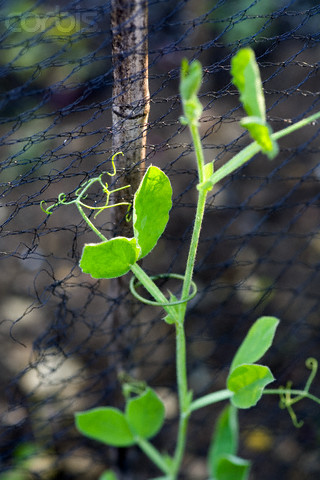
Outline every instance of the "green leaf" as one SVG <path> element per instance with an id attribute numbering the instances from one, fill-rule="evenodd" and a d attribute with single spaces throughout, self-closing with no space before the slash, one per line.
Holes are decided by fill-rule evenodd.
<path id="1" fill-rule="evenodd" d="M 124 415 L 120 410 L 110 407 L 100 407 L 83 412 L 79 412 L 75 414 L 75 423 L 78 430 L 84 435 L 90 438 L 104 443 L 111 446 L 120 447 L 124 447 L 136 444 L 134 436 Z"/>
<path id="2" fill-rule="evenodd" d="M 249 116 L 259 117 L 261 119 L 265 121 L 266 119 L 265 106 L 265 102 L 261 79 L 259 69 L 255 57 L 254 51 L 250 48 L 244 48 L 239 50 L 237 54 L 231 59 L 231 69 L 232 81 L 239 91 L 242 104 L 244 109 Z"/>
<path id="3" fill-rule="evenodd" d="M 148 387 L 143 394 L 135 398 L 129 400 L 126 406 L 125 417 L 132 430 L 139 436 L 146 439 L 154 436 L 159 431 L 162 426 L 164 421 L 165 411 L 164 405 L 154 391 L 154 390 Z"/>
<path id="4" fill-rule="evenodd" d="M 232 81 L 239 91 L 242 105 L 248 116 L 241 120 L 241 125 L 249 131 L 251 137 L 260 145 L 262 152 L 272 159 L 278 154 L 279 150 L 277 142 L 271 138 L 272 130 L 266 120 L 266 111 L 264 94 L 259 69 L 255 57 L 254 51 L 250 48 L 243 48 L 231 59 L 231 69 Z"/>
<path id="5" fill-rule="evenodd" d="M 278 325 L 279 321 L 277 318 L 268 316 L 261 317 L 253 324 L 242 343 L 238 349 L 233 359 L 230 369 L 231 372 L 237 367 L 242 364 L 250 364 L 256 362 L 262 357 L 272 344 L 276 329 Z"/>
<path id="6" fill-rule="evenodd" d="M 203 110 L 201 103 L 197 96 L 199 90 L 202 82 L 202 67 L 199 61 L 195 60 L 189 64 L 185 58 L 181 65 L 180 88 L 180 93 L 182 101 L 184 116 L 179 119 L 183 125 L 197 125 Z"/>
<path id="7" fill-rule="evenodd" d="M 197 96 L 199 90 L 201 86 L 202 80 L 202 67 L 200 62 L 196 60 L 192 61 L 189 65 L 188 59 L 183 59 L 181 65 L 180 93 L 182 100 L 185 101 L 192 99 L 192 97 Z"/>
<path id="8" fill-rule="evenodd" d="M 263 390 L 267 384 L 271 383 L 274 379 L 273 375 L 268 367 L 254 364 L 250 364 L 246 365 L 241 365 L 235 368 L 229 375 L 227 381 L 227 388 L 234 393 L 230 400 L 234 406 L 244 409 L 249 408 L 255 405 L 261 397 Z"/>
<path id="9" fill-rule="evenodd" d="M 169 212 L 172 206 L 172 190 L 170 182 L 167 176 L 158 168 L 154 166 L 150 166 L 145 174 L 143 179 L 134 197 L 133 214 L 133 221 L 134 235 L 141 250 L 139 258 L 142 258 L 150 252 L 155 246 L 159 238 L 163 232 L 167 224 L 169 217 Z"/>
<path id="10" fill-rule="evenodd" d="M 110 470 L 103 472 L 100 476 L 98 480 L 117 480 L 118 477 Z"/>
<path id="11" fill-rule="evenodd" d="M 269 159 L 273 159 L 279 152 L 279 147 L 277 141 L 273 140 L 271 136 L 273 132 L 271 128 L 267 122 L 257 117 L 252 116 L 243 118 L 240 122 L 241 126 L 247 129 L 252 137 L 261 147 L 262 152 L 267 155 Z"/>
<path id="12" fill-rule="evenodd" d="M 108 241 L 96 244 L 86 244 L 83 249 L 82 256 L 80 262 L 80 267 L 84 273 L 88 273 L 94 278 L 114 278 L 119 277 L 127 273 L 132 265 L 137 261 L 141 249 L 137 246 L 135 238 L 129 239 L 125 237 L 117 237 Z"/>
<path id="13" fill-rule="evenodd" d="M 209 450 L 208 461 L 208 465 L 210 474 L 213 478 L 217 478 L 217 470 L 220 459 L 226 455 L 235 455 L 238 447 L 238 425 L 237 410 L 233 405 L 229 405 L 224 408 L 217 421 L 214 433 Z"/>
<path id="14" fill-rule="evenodd" d="M 213 480 L 247 480 L 248 478 L 250 466 L 250 462 L 233 455 L 226 455 L 225 457 L 221 457 L 218 463 L 217 468 L 216 475 Z"/>

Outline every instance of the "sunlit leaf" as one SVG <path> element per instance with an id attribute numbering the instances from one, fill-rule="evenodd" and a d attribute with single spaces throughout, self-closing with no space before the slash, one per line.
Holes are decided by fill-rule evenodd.
<path id="1" fill-rule="evenodd" d="M 231 61 L 231 69 L 232 81 L 239 91 L 242 105 L 248 116 L 241 120 L 241 125 L 248 130 L 251 136 L 261 147 L 262 152 L 266 154 L 271 159 L 278 155 L 279 148 L 276 141 L 271 137 L 272 133 L 272 129 L 266 120 L 266 111 L 264 94 L 258 65 L 256 61 L 254 51 L 250 48 L 241 48 Z"/>
<path id="2" fill-rule="evenodd" d="M 232 81 L 237 88 L 240 94 L 240 99 L 244 109 L 248 116 L 253 116 L 264 120 L 266 119 L 264 94 L 263 91 L 259 68 L 256 61 L 254 51 L 250 48 L 241 48 L 231 60 L 231 69 Z"/>
<path id="3" fill-rule="evenodd" d="M 130 239 L 123 237 L 116 237 L 108 241 L 95 244 L 86 244 L 83 249 L 82 256 L 80 262 L 80 266 L 83 272 L 89 274 L 94 278 L 114 278 L 119 277 L 127 273 L 132 265 L 137 261 L 141 249 L 138 247 L 134 238 Z"/>
<path id="4" fill-rule="evenodd" d="M 158 168 L 154 166 L 150 166 L 145 174 L 143 179 L 134 197 L 133 214 L 133 221 L 134 235 L 141 250 L 139 258 L 142 258 L 150 252 L 155 246 L 159 238 L 162 234 L 167 224 L 169 217 L 169 212 L 172 206 L 172 190 L 170 182 L 167 176 Z"/>

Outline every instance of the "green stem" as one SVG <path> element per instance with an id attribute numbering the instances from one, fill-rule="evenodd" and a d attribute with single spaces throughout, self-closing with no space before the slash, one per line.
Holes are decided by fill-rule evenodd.
<path id="1" fill-rule="evenodd" d="M 212 185 L 213 186 L 227 176 L 232 173 L 243 165 L 249 160 L 257 153 L 261 151 L 261 147 L 255 142 L 253 142 L 242 150 L 236 155 L 229 160 L 226 164 L 221 167 L 215 172 L 211 176 L 209 180 Z M 271 137 L 275 140 L 279 139 L 317 120 L 320 116 L 320 112 L 319 112 L 302 120 L 281 130 L 277 132 L 272 134 Z"/>
<path id="2" fill-rule="evenodd" d="M 186 341 L 184 327 L 184 323 L 187 303 L 179 305 L 179 317 L 176 323 L 176 366 L 180 415 L 179 422 L 177 443 L 174 458 L 174 469 L 175 475 L 178 473 L 183 457 L 185 449 L 189 416 L 191 412 L 190 407 L 191 397 L 188 388 L 186 348 Z M 200 234 L 205 208 L 207 191 L 203 189 L 198 192 L 198 199 L 196 213 L 186 267 L 182 291 L 181 299 L 187 298 L 190 291 Z M 198 174 L 200 183 L 204 181 L 204 159 L 202 146 L 199 131 L 196 125 L 191 124 L 189 126 L 195 150 L 198 168 Z"/>
<path id="3" fill-rule="evenodd" d="M 170 467 L 169 466 L 166 462 L 163 457 L 155 447 L 145 439 L 140 437 L 136 437 L 137 444 L 138 444 L 141 449 L 152 461 L 156 466 L 163 472 L 170 475 L 171 471 Z"/>
<path id="4" fill-rule="evenodd" d="M 176 476 L 183 458 L 186 442 L 188 423 L 190 413 L 190 397 L 188 393 L 187 375 L 186 352 L 186 342 L 183 322 L 176 322 L 176 368 L 178 392 L 179 400 L 180 414 L 178 431 L 177 442 L 174 457 L 174 472 Z"/>
<path id="5" fill-rule="evenodd" d="M 107 241 L 107 239 L 95 226 L 90 220 L 84 211 L 79 203 L 80 202 L 76 202 L 77 207 L 81 215 L 84 220 L 89 226 L 97 235 L 102 241 Z"/>
<path id="6" fill-rule="evenodd" d="M 157 302 L 164 304 L 168 302 L 167 298 L 164 295 L 161 291 L 153 281 L 139 265 L 135 262 L 130 268 L 132 272 L 135 276 L 140 282 L 143 286 L 152 296 Z M 174 317 L 172 318 L 176 318 L 175 311 L 174 307 L 167 307 L 162 304 L 162 308 L 168 313 Z"/>
<path id="7" fill-rule="evenodd" d="M 190 406 L 190 410 L 191 412 L 204 407 L 230 398 L 233 396 L 233 392 L 227 389 L 219 391 L 215 392 L 214 392 L 204 396 L 192 402 Z"/>
<path id="8" fill-rule="evenodd" d="M 136 263 L 135 262 L 130 268 L 133 273 L 143 286 L 152 296 L 155 300 L 161 303 L 165 303 L 168 301 L 161 291 L 153 281 L 140 266 Z"/>
<path id="9" fill-rule="evenodd" d="M 298 395 L 302 398 L 308 398 L 313 401 L 319 404 L 320 404 L 320 398 L 317 397 L 303 390 L 291 389 L 286 389 L 279 388 L 277 389 L 265 389 L 262 394 L 289 394 Z M 295 403 L 294 400 L 293 403 Z"/>

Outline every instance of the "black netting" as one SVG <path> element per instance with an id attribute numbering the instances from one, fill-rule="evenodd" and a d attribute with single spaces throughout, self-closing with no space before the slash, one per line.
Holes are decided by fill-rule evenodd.
<path id="1" fill-rule="evenodd" d="M 110 26 L 111 2 L 64 1 L 1 1 L 1 122 L 1 254 L 0 283 L 1 357 L 1 480 L 10 478 L 3 473 L 20 463 L 20 479 L 60 479 L 95 480 L 105 468 L 115 467 L 125 479 L 149 478 L 159 474 L 136 448 L 118 452 L 82 437 L 74 428 L 73 412 L 99 405 L 122 405 L 117 379 L 118 366 L 146 380 L 167 400 L 169 420 L 154 441 L 160 449 L 173 449 L 175 434 L 175 398 L 174 336 L 171 328 L 162 322 L 163 311 L 135 304 L 129 291 L 114 292 L 108 280 L 96 281 L 80 272 L 78 262 L 84 242 L 96 240 L 73 206 L 58 208 L 49 218 L 40 210 L 40 201 L 54 202 L 61 191 L 71 195 L 84 180 L 110 170 L 112 152 L 112 95 L 113 75 Z M 280 155 L 272 162 L 260 154 L 221 184 L 209 198 L 195 273 L 199 294 L 191 303 L 187 324 L 190 383 L 196 396 L 224 387 L 229 363 L 238 345 L 253 321 L 262 314 L 275 315 L 282 319 L 274 345 L 267 357 L 280 386 L 290 379 L 300 388 L 306 379 L 305 359 L 313 355 L 319 359 L 320 332 L 319 141 L 319 125 L 314 124 L 280 141 Z M 238 123 L 243 113 L 236 90 L 230 81 L 230 59 L 242 45 L 254 47 L 264 83 L 269 120 L 275 131 L 319 110 L 319 37 L 320 5 L 310 0 L 241 0 L 235 1 L 149 0 L 149 72 L 151 107 L 148 124 L 146 164 L 159 165 L 170 177 L 174 192 L 174 207 L 164 236 L 143 265 L 149 273 L 182 272 L 195 209 L 196 171 L 188 130 L 179 123 L 181 108 L 178 92 L 179 67 L 182 58 L 199 59 L 205 68 L 201 97 L 204 109 L 200 127 L 206 156 L 221 165 L 250 141 Z M 297 407 L 298 417 L 306 421 L 301 429 L 294 429 L 287 414 L 278 409 L 277 398 L 264 398 L 256 408 L 241 413 L 241 456 L 253 459 L 252 479 L 312 480 L 320 477 L 319 443 L 320 419 L 318 407 L 307 401 Z M 206 479 L 206 450 L 219 407 L 202 409 L 191 422 L 183 479 Z M 112 217 L 107 212 L 96 219 L 104 232 L 110 236 L 114 227 Z M 117 320 L 117 329 L 113 319 L 122 308 L 133 313 Z M 28 462 L 22 460 L 26 449 L 37 449 Z M 313 387 L 315 394 L 320 392 L 318 380 Z M 122 147 L 130 153 L 130 141 Z"/>

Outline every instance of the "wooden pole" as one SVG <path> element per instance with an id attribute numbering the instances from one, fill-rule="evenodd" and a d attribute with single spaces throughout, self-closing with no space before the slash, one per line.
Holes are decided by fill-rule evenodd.
<path id="1" fill-rule="evenodd" d="M 121 191 L 121 198 L 131 202 L 133 195 L 137 189 L 141 180 L 146 152 L 146 135 L 148 118 L 150 106 L 149 99 L 148 70 L 148 0 L 112 0 L 111 26 L 112 30 L 112 52 L 114 81 L 113 86 L 112 126 L 113 130 L 113 153 L 121 151 L 125 153 L 123 157 L 119 155 L 116 160 L 117 170 L 121 175 L 119 179 L 119 186 L 130 184 L 132 188 Z M 116 215 L 116 233 L 123 234 L 129 228 L 124 221 L 125 210 L 115 209 Z"/>
<path id="2" fill-rule="evenodd" d="M 150 106 L 148 75 L 148 0 L 111 0 L 112 53 L 114 82 L 113 87 L 113 99 L 112 118 L 113 140 L 112 148 L 114 153 L 122 151 L 125 156 L 117 155 L 115 162 L 118 174 L 116 188 L 127 185 L 132 187 L 119 191 L 119 198 L 114 198 L 114 203 L 120 201 L 132 202 L 134 194 L 140 183 L 145 167 L 147 125 Z M 118 335 L 114 347 L 120 355 L 139 335 L 139 329 L 135 328 L 134 335 L 130 329 L 124 327 L 133 316 L 134 312 L 133 304 L 128 291 L 128 275 L 112 281 L 111 291 L 118 304 L 114 312 L 113 324 L 115 333 L 121 328 L 122 333 Z M 116 207 L 112 210 L 114 230 L 112 234 L 133 237 L 132 223 L 125 220 L 127 208 Z M 117 366 L 118 371 L 123 368 L 120 360 Z"/>

